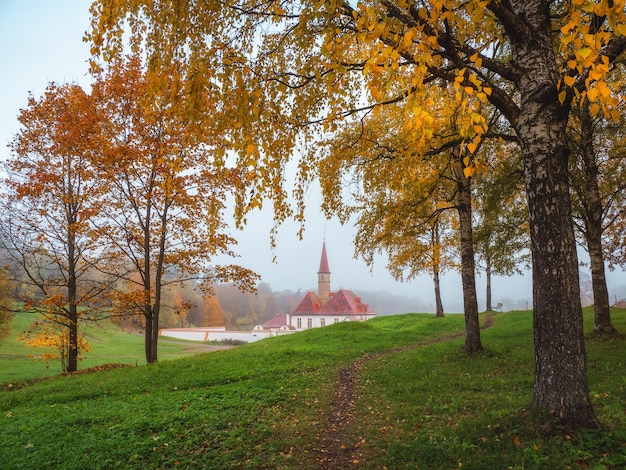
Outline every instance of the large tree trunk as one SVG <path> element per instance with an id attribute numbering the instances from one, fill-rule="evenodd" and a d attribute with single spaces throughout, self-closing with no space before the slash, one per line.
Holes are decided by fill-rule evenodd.
<path id="1" fill-rule="evenodd" d="M 553 412 L 556 418 L 566 426 L 595 427 L 599 425 L 590 402 L 586 371 L 586 360 L 578 278 L 578 266 L 569 193 L 568 168 L 568 150 L 566 134 L 568 111 L 562 108 L 557 97 L 558 66 L 555 58 L 549 8 L 547 2 L 539 0 L 512 0 L 511 4 L 520 18 L 525 18 L 524 31 L 527 35 L 511 36 L 513 61 L 524 72 L 519 75 L 517 84 L 520 91 L 520 113 L 515 127 L 522 145 L 530 225 L 532 257 L 535 361 L 534 389 L 532 407 L 537 410 Z"/>
<path id="2" fill-rule="evenodd" d="M 458 202 L 457 207 L 459 215 L 459 226 L 461 242 L 461 274 L 462 280 L 466 337 L 465 341 L 465 349 L 471 353 L 476 352 L 482 349 L 475 281 L 475 266 L 473 244 L 471 195 L 471 184 L 470 179 L 465 177 L 463 170 L 463 164 L 457 148 L 455 150 L 454 161 L 458 190 Z"/>
<path id="3" fill-rule="evenodd" d="M 602 244 L 602 234 L 603 210 L 598 181 L 598 169 L 593 142 L 593 123 L 592 118 L 587 107 L 581 107 L 580 111 L 581 133 L 581 147 L 585 172 L 585 212 L 584 217 L 586 241 L 590 258 L 594 304 L 594 332 L 605 334 L 615 333 L 615 329 L 612 324 L 610 315 L 609 296 L 606 282 L 604 256 Z"/>

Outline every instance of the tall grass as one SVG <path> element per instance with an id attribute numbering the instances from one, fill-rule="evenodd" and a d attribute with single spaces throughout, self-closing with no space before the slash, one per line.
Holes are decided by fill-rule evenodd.
<path id="1" fill-rule="evenodd" d="M 462 350 L 463 339 L 435 343 L 431 340 L 463 331 L 463 316 L 404 315 L 378 318 L 364 323 L 345 323 L 253 343 L 239 348 L 142 366 L 67 377 L 57 377 L 20 388 L 0 390 L 0 466 L 7 469 L 28 468 L 256 468 L 318 469 L 319 434 L 330 433 L 328 412 L 338 371 L 364 356 L 373 357 L 362 369 L 358 383 L 358 399 L 344 443 L 354 468 L 483 469 L 622 468 L 626 465 L 625 366 L 626 343 L 623 337 L 609 339 L 589 338 L 588 343 L 590 388 L 597 413 L 609 431 L 569 434 L 530 415 L 525 408 L 532 394 L 532 322 L 530 312 L 497 313 L 492 327 L 481 333 L 486 352 L 469 357 Z M 625 310 L 615 310 L 612 315 L 619 331 L 626 331 Z"/>

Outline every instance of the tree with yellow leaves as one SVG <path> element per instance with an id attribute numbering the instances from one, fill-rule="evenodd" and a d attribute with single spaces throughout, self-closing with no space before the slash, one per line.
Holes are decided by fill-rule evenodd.
<path id="1" fill-rule="evenodd" d="M 552 2 L 548 0 L 431 0 L 379 2 L 237 1 L 214 3 L 98 0 L 94 3 L 92 28 L 88 35 L 95 55 L 110 61 L 123 49 L 123 39 L 129 36 L 132 48 L 144 47 L 152 63 L 165 74 L 173 60 L 180 60 L 195 86 L 193 94 L 221 100 L 213 121 L 222 133 L 225 165 L 228 148 L 236 155 L 237 167 L 245 173 L 236 215 L 244 222 L 246 212 L 271 195 L 278 222 L 290 214 L 283 182 L 285 162 L 304 144 L 318 138 L 321 132 L 334 132 L 344 123 L 393 103 L 400 103 L 416 129 L 420 127 L 423 139 L 414 146 L 416 154 L 426 155 L 430 150 L 432 83 L 444 83 L 452 89 L 456 113 L 455 133 L 460 141 L 458 153 L 466 177 L 472 175 L 473 157 L 487 131 L 488 118 L 495 107 L 513 129 L 521 145 L 529 213 L 533 279 L 535 370 L 532 408 L 551 412 L 565 426 L 599 427 L 589 396 L 578 280 L 578 266 L 568 185 L 566 124 L 573 101 L 590 99 L 592 114 L 601 112 L 615 120 L 615 97 L 605 81 L 612 64 L 626 47 L 626 17 L 623 0 Z M 312 177 L 315 162 L 305 157 L 300 162 L 300 188 L 295 191 L 302 215 L 306 182 Z"/>
<path id="2" fill-rule="evenodd" d="M 622 238 L 626 200 L 623 195 L 626 188 L 625 174 L 626 170 L 626 159 L 623 154 L 626 141 L 623 131 L 626 120 L 623 116 L 616 123 L 601 113 L 593 116 L 589 100 L 583 100 L 573 107 L 568 131 L 571 150 L 570 164 L 572 196 L 575 226 L 582 239 L 581 245 L 585 247 L 589 255 L 593 295 L 594 317 L 594 331 L 599 334 L 612 334 L 616 332 L 611 321 L 610 304 L 605 272 L 605 258 L 619 265 L 624 265 L 626 261 L 615 256 L 619 252 L 611 241 L 617 239 L 620 246 Z M 611 71 L 614 86 L 624 90 L 624 68 L 622 64 Z M 615 109 L 623 109 L 623 102 Z M 616 233 L 620 234 L 616 237 L 611 237 Z"/>

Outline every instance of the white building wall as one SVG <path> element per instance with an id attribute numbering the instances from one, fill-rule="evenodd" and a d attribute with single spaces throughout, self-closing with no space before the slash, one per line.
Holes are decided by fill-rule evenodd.
<path id="1" fill-rule="evenodd" d="M 291 314 L 291 325 L 298 330 L 305 330 L 311 328 L 315 328 L 323 326 L 329 326 L 333 324 L 348 321 L 360 321 L 364 321 L 375 317 L 375 314 L 370 314 L 348 315 L 344 314 L 340 315 L 327 315 L 313 314 L 309 315 L 303 314 Z M 298 327 L 298 319 L 300 319 L 300 327 Z M 311 325 L 309 328 L 309 319 L 311 321 Z"/>
<path id="2" fill-rule="evenodd" d="M 212 328 L 169 328 L 160 330 L 159 335 L 164 337 L 168 337 L 186 340 L 199 341 L 219 341 L 235 340 L 239 341 L 252 342 L 271 337 L 294 333 L 294 330 L 266 330 L 242 331 L 227 331 L 223 328 L 216 329 Z"/>

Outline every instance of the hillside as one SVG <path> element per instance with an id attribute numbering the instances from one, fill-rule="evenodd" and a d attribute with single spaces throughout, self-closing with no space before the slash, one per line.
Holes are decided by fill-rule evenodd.
<path id="1" fill-rule="evenodd" d="M 11 382 L 56 375 L 60 373 L 61 369 L 60 361 L 51 361 L 47 363 L 32 358 L 39 357 L 47 350 L 30 347 L 23 342 L 18 340 L 20 333 L 28 329 L 33 321 L 37 318 L 37 314 L 31 313 L 21 313 L 14 317 L 12 325 L 13 334 L 0 344 L 0 385 Z M 145 361 L 143 336 L 122 331 L 115 325 L 108 323 L 86 326 L 86 338 L 90 344 L 92 349 L 82 355 L 79 364 L 79 370 L 96 367 L 113 362 L 125 364 L 144 365 Z M 160 340 L 159 355 L 162 361 L 184 357 L 206 350 L 208 346 L 191 342 L 167 340 Z"/>
<path id="2" fill-rule="evenodd" d="M 344 323 L 259 342 L 237 348 L 142 366 L 55 378 L 21 387 L 14 385 L 0 390 L 0 442 L 0 461 L 5 469 L 30 468 L 281 468 L 285 469 L 350 468 L 496 469 L 624 468 L 626 464 L 626 377 L 625 372 L 626 340 L 622 337 L 608 339 L 588 338 L 590 389 L 597 415 L 609 432 L 589 431 L 568 433 L 525 411 L 532 392 L 532 315 L 528 312 L 512 312 L 480 318 L 484 325 L 492 324 L 482 334 L 485 353 L 468 357 L 462 350 L 463 317 L 451 315 L 441 319 L 420 313 L 377 318 L 364 323 Z M 626 331 L 626 310 L 614 310 L 614 322 L 619 331 Z M 586 311 L 588 326 L 593 312 Z"/>

